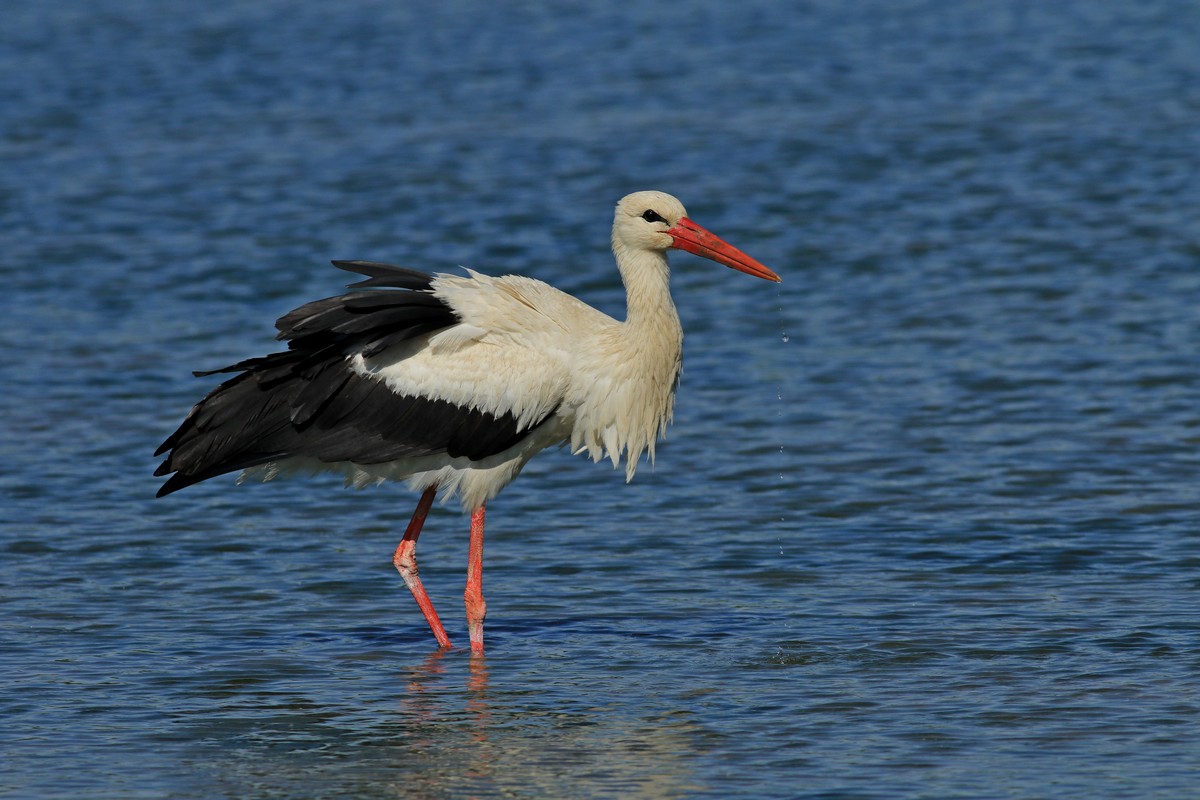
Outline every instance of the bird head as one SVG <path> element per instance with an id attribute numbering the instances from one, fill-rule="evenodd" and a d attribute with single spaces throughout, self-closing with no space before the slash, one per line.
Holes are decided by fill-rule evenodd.
<path id="1" fill-rule="evenodd" d="M 754 276 L 777 282 L 781 280 L 773 271 L 688 218 L 685 208 L 679 200 L 668 194 L 657 191 L 641 191 L 627 195 L 619 201 L 616 207 L 612 236 L 614 250 L 664 252 L 669 249 L 681 249 Z"/>

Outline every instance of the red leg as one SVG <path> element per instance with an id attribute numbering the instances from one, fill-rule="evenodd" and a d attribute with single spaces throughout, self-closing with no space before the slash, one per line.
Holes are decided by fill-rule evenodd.
<path id="1" fill-rule="evenodd" d="M 403 537 L 394 554 L 393 562 L 417 602 L 439 645 L 444 648 L 449 648 L 451 643 L 427 593 L 419 577 L 415 553 L 416 543 L 435 496 L 436 486 L 427 489 L 423 494 Z"/>
<path id="2" fill-rule="evenodd" d="M 482 565 L 485 506 L 481 505 L 472 512 L 466 589 L 464 595 L 472 654 L 483 654 L 483 622 L 486 612 L 486 607 L 482 590 Z"/>

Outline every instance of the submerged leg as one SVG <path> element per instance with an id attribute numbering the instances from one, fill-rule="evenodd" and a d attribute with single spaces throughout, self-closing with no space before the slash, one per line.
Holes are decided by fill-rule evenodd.
<path id="1" fill-rule="evenodd" d="M 416 543 L 435 496 L 437 486 L 432 486 L 424 492 L 403 537 L 394 554 L 393 562 L 414 597 L 440 646 L 446 649 L 452 645 L 430 599 L 427 594 L 419 577 L 415 553 Z"/>
<path id="2" fill-rule="evenodd" d="M 466 589 L 464 595 L 472 654 L 483 654 L 483 622 L 486 610 L 482 589 L 482 564 L 485 506 L 481 505 L 472 512 Z"/>

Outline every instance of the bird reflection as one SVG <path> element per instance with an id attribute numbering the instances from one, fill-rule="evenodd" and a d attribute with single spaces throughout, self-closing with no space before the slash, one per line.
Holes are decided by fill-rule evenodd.
<path id="1" fill-rule="evenodd" d="M 689 754 L 704 730 L 686 710 L 631 708 L 617 696 L 594 697 L 598 685 L 592 685 L 587 707 L 579 707 L 551 681 L 536 693 L 512 689 L 513 682 L 525 680 L 532 665 L 519 658 L 488 659 L 463 649 L 438 649 L 407 668 L 395 723 L 391 766 L 409 796 L 447 796 L 476 797 L 506 794 L 560 796 L 565 781 L 581 781 L 615 797 L 668 797 L 702 790 Z"/>
<path id="2" fill-rule="evenodd" d="M 400 699 L 401 709 L 422 721 L 430 721 L 445 716 L 447 712 L 444 701 L 448 689 L 453 693 L 447 684 L 451 682 L 452 673 L 448 673 L 448 666 L 455 663 L 453 656 L 455 651 L 440 648 L 428 654 L 419 664 L 409 667 L 405 692 Z M 486 659 L 483 654 L 474 651 L 468 659 L 468 669 L 464 686 L 466 697 L 465 710 L 478 717 L 479 724 L 485 724 L 491 713 L 488 696 L 489 676 Z"/>

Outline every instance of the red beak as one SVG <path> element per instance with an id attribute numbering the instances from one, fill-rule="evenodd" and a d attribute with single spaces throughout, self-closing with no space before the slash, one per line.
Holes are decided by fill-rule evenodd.
<path id="1" fill-rule="evenodd" d="M 781 283 L 781 278 L 772 270 L 684 216 L 675 226 L 665 232 L 674 238 L 673 247 L 692 253 L 717 262 L 739 271 L 761 278 Z"/>

